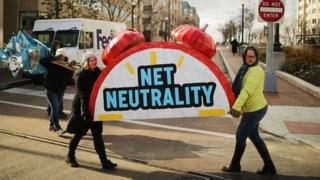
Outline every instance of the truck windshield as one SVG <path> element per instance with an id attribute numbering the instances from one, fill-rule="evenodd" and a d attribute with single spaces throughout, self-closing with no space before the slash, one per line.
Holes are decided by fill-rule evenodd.
<path id="1" fill-rule="evenodd" d="M 55 40 L 57 40 L 61 41 L 64 47 L 76 47 L 78 42 L 78 40 L 79 30 L 60 30 L 62 31 L 57 31 L 56 33 Z"/>
<path id="2" fill-rule="evenodd" d="M 38 40 L 44 44 L 48 47 L 50 47 L 52 41 L 54 37 L 54 31 L 34 31 L 32 34 L 33 37 Z"/>

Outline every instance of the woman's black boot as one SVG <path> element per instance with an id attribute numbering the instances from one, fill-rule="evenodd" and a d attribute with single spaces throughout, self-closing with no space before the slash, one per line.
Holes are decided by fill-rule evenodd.
<path id="1" fill-rule="evenodd" d="M 67 157 L 65 161 L 66 161 L 66 163 L 70 165 L 72 167 L 80 167 L 80 166 L 76 160 L 76 158 L 74 157 Z"/>
<path id="2" fill-rule="evenodd" d="M 225 166 L 222 167 L 222 171 L 227 172 L 238 172 L 236 173 L 241 172 L 241 165 L 239 164 L 231 164 L 233 163 L 229 164 Z"/>
<path id="3" fill-rule="evenodd" d="M 271 161 L 267 163 L 266 162 L 262 169 L 257 171 L 257 174 L 262 175 L 275 175 L 277 174 L 276 169 L 272 161 Z"/>
<path id="4" fill-rule="evenodd" d="M 241 172 L 241 168 L 240 161 L 245 149 L 245 146 L 242 146 L 236 145 L 235 149 L 231 163 L 227 165 L 222 167 L 222 171 L 227 172 Z"/>
<path id="5" fill-rule="evenodd" d="M 277 174 L 276 169 L 270 155 L 268 150 L 264 142 L 262 140 L 261 142 L 255 143 L 254 144 L 259 154 L 263 160 L 264 161 L 264 165 L 262 169 L 257 171 L 257 174 L 262 175 L 275 175 Z"/>

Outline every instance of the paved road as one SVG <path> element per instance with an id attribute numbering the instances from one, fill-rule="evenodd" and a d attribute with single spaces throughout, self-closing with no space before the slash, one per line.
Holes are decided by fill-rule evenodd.
<path id="1" fill-rule="evenodd" d="M 237 179 L 271 179 L 259 176 L 254 173 L 258 167 L 262 167 L 262 162 L 253 145 L 249 142 L 242 162 L 242 166 L 245 173 L 237 174 L 230 174 L 221 172 L 220 168 L 230 160 L 234 146 L 234 134 L 238 120 L 228 117 L 212 117 L 210 118 L 192 118 L 157 120 L 104 122 L 104 136 L 107 151 L 119 165 L 118 174 L 111 174 L 110 179 L 130 178 L 135 179 L 166 179 L 172 175 L 172 179 L 185 178 L 185 175 L 173 171 L 178 169 L 184 172 L 191 171 L 210 175 L 217 178 L 219 177 Z M 19 163 L 19 159 L 25 158 L 24 162 L 30 162 L 33 168 L 20 171 L 26 172 L 24 177 L 31 179 L 41 179 L 49 177 L 56 179 L 72 173 L 79 173 L 84 177 L 90 177 L 91 173 L 101 180 L 100 175 L 98 160 L 95 154 L 78 154 L 80 163 L 86 165 L 78 170 L 66 168 L 63 159 L 66 153 L 66 148 L 36 142 L 6 135 L 0 133 L 0 145 L 5 148 L 0 149 L 0 159 L 4 166 L 0 166 L 0 174 L 4 177 L 20 177 L 17 171 L 12 170 L 20 166 L 25 167 L 25 163 Z M 65 144 L 69 142 L 71 135 L 67 134 L 63 137 L 59 137 L 55 134 L 48 131 L 48 122 L 45 111 L 47 104 L 43 94 L 43 86 L 27 85 L 18 88 L 0 92 L 0 130 L 20 133 L 47 139 Z M 263 134 L 280 175 L 272 179 L 320 179 L 320 152 L 308 145 L 275 137 L 267 134 Z M 141 164 L 128 164 L 120 157 L 139 159 L 159 166 L 160 168 L 146 171 Z M 43 162 L 53 161 L 52 172 L 63 172 L 57 176 L 45 174 L 46 171 L 36 170 L 45 168 L 45 164 L 37 158 L 45 158 Z M 71 85 L 66 91 L 65 110 L 71 110 L 71 99 L 74 89 Z M 93 144 L 91 136 L 87 136 L 81 141 L 80 146 L 93 149 Z M 12 161 L 7 154 L 17 153 L 17 160 Z M 27 151 L 30 161 L 23 156 L 23 151 Z M 27 173 L 28 170 L 38 172 L 39 178 L 32 173 Z M 66 124 L 66 120 L 61 121 L 63 128 Z M 12 143 L 5 140 L 13 138 Z M 172 171 L 166 171 L 161 168 L 170 169 Z M 215 57 L 216 62 L 221 57 Z M 45 148 L 50 149 L 47 154 Z M 49 154 L 56 154 L 52 158 Z M 23 90 L 22 94 L 17 92 Z"/>

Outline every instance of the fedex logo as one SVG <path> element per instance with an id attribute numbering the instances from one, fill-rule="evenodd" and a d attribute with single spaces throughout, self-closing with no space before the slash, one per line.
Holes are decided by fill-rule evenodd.
<path id="1" fill-rule="evenodd" d="M 110 30 L 110 32 L 108 36 L 109 37 L 107 37 L 102 34 L 102 30 L 101 29 L 97 29 L 96 31 L 97 37 L 97 49 L 100 49 L 100 44 L 103 49 L 109 44 L 109 43 L 113 38 L 114 37 L 113 30 Z"/>

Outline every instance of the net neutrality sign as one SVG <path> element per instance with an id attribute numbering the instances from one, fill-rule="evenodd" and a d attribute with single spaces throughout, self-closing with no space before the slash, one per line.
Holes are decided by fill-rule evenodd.
<path id="1" fill-rule="evenodd" d="M 230 110 L 230 106 L 234 100 L 229 84 L 222 73 L 211 60 L 194 50 L 175 43 L 153 42 L 155 43 L 142 44 L 127 51 L 117 57 L 114 63 L 107 66 L 100 76 L 94 88 L 90 101 L 90 110 L 94 114 L 94 120 L 146 119 L 163 118 L 191 117 L 225 115 Z"/>

